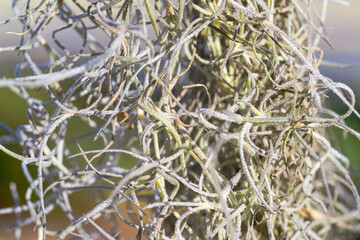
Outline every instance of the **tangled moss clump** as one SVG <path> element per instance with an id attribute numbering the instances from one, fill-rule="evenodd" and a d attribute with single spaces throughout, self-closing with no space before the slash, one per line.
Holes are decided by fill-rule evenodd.
<path id="1" fill-rule="evenodd" d="M 11 133 L 23 150 L 21 156 L 0 145 L 2 150 L 22 162 L 22 169 L 29 183 L 25 204 L 20 209 L 31 214 L 27 219 L 19 219 L 13 229 L 19 232 L 27 224 L 35 224 L 40 239 L 53 235 L 61 239 L 74 234 L 83 238 L 119 239 L 123 223 L 134 229 L 138 240 L 145 236 L 152 239 L 326 239 L 331 230 L 359 231 L 360 200 L 358 192 L 348 173 L 349 159 L 333 148 L 324 131 L 327 127 L 336 127 L 356 136 L 360 141 L 360 134 L 344 124 L 343 120 L 353 113 L 360 116 L 354 108 L 355 98 L 351 89 L 324 76 L 318 70 L 322 53 L 317 45 L 321 39 L 328 41 L 323 23 L 327 1 L 319 14 L 312 5 L 312 1 L 294 0 L 186 0 L 141 0 L 71 1 L 53 0 L 40 2 L 28 0 L 25 5 L 13 4 L 16 17 L 1 24 L 17 21 L 24 25 L 19 46 L 3 48 L 2 51 L 18 51 L 26 60 L 17 66 L 16 77 L 0 79 L 0 86 L 9 88 L 27 101 L 29 122 Z M 85 201 L 93 207 L 84 215 L 74 211 L 72 194 L 91 191 L 92 198 Z M 339 115 L 324 106 L 324 100 L 330 90 L 349 108 L 345 114 Z M 56 230 L 47 217 L 56 209 L 65 212 L 67 227 Z M 41 49 L 47 53 L 48 61 L 44 64 L 35 63 L 30 50 Z M 77 52 L 67 46 L 64 37 L 80 39 Z M 37 176 L 32 176 L 28 170 L 29 165 L 37 165 Z M 29 88 L 45 89 L 45 98 Z M 52 31 L 52 39 L 41 37 L 45 30 Z M 12 208 L 0 210 L 1 214 L 17 212 Z"/>

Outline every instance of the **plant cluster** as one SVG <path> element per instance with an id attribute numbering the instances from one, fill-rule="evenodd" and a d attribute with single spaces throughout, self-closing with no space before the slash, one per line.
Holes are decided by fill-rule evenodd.
<path id="1" fill-rule="evenodd" d="M 349 160 L 333 147 L 325 133 L 326 128 L 335 127 L 354 135 L 360 140 L 360 134 L 344 124 L 344 119 L 353 113 L 360 116 L 354 108 L 355 98 L 351 89 L 322 75 L 318 70 L 323 52 L 317 46 L 321 39 L 328 42 L 324 22 L 328 0 L 324 0 L 320 13 L 314 8 L 311 0 L 108 0 L 101 1 L 25 0 L 13 2 L 13 10 L 16 16 L 0 23 L 4 25 L 15 21 L 22 24 L 19 46 L 0 48 L 0 51 L 15 51 L 24 57 L 24 62 L 17 65 L 14 78 L 2 77 L 0 87 L 8 87 L 28 103 L 28 123 L 13 130 L 2 125 L 23 149 L 21 156 L 0 144 L 0 149 L 18 160 L 29 183 L 25 204 L 0 210 L 0 214 L 29 212 L 29 218 L 19 218 L 13 228 L 18 238 L 24 225 L 35 224 L 40 240 L 52 235 L 64 239 L 70 236 L 79 236 L 86 239 L 117 239 L 121 237 L 120 221 L 136 230 L 136 239 L 146 236 L 150 239 L 324 239 L 334 228 L 359 231 L 360 200 L 358 192 L 348 173 Z M 85 214 L 75 214 L 72 195 L 77 192 L 90 192 L 93 198 L 85 200 L 94 207 Z M 345 114 L 340 115 L 324 106 L 328 92 L 333 92 L 349 108 Z M 59 208 L 67 218 L 67 227 L 59 229 L 49 228 L 48 216 Z M 35 49 L 41 49 L 49 61 L 41 64 L 33 60 Z M 78 49 L 70 49 L 62 36 L 65 31 L 67 38 L 77 39 Z M 36 175 L 29 173 L 30 165 L 37 165 Z M 81 124 L 81 135 L 73 130 Z M 43 37 L 49 31 L 52 38 Z M 98 222 L 107 221 L 105 226 Z"/>

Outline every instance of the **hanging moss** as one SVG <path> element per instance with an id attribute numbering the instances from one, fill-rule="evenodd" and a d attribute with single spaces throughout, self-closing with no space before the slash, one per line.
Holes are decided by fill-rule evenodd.
<path id="1" fill-rule="evenodd" d="M 9 88 L 26 101 L 28 122 L 10 133 L 23 150 L 22 155 L 16 154 L 0 144 L 1 150 L 22 162 L 22 169 L 29 183 L 26 202 L 21 209 L 31 214 L 29 218 L 19 219 L 13 229 L 20 229 L 30 222 L 36 226 L 40 239 L 52 235 L 62 240 L 74 234 L 82 238 L 119 239 L 126 226 L 134 231 L 132 238 L 167 239 L 330 239 L 330 230 L 341 233 L 359 231 L 360 197 L 348 173 L 349 160 L 332 146 L 325 132 L 328 127 L 336 127 L 360 139 L 359 133 L 345 125 L 344 120 L 351 114 L 360 115 L 354 108 L 355 98 L 351 89 L 322 75 L 318 69 L 322 59 L 322 50 L 316 46 L 321 39 L 329 43 L 324 25 L 327 1 L 321 1 L 324 6 L 319 13 L 312 5 L 312 1 L 290 0 L 218 0 L 173 0 L 43 1 L 39 3 L 28 0 L 26 5 L 13 4 L 17 17 L 8 21 L 19 21 L 23 26 L 23 33 L 18 33 L 21 45 L 0 50 L 19 52 L 26 60 L 18 66 L 15 78 L 1 78 L 0 86 Z M 349 109 L 341 116 L 327 108 L 324 102 L 328 92 L 333 92 Z M 50 214 L 57 210 L 63 212 L 62 221 L 67 225 L 55 227 Z M 39 48 L 49 60 L 40 64 L 32 59 Z M 73 192 L 84 193 L 84 206 L 72 205 L 81 198 L 72 198 Z M 38 169 L 36 177 L 27 172 L 28 165 L 36 165 Z M 0 214 L 16 213 L 16 208 L 0 209 Z M 34 89 L 45 89 L 48 97 L 40 97 Z M 52 32 L 52 38 L 44 37 L 45 32 Z M 76 208 L 89 207 L 79 213 Z"/>

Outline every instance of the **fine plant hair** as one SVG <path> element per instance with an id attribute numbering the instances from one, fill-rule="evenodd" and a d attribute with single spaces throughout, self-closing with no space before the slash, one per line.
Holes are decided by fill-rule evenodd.
<path id="1" fill-rule="evenodd" d="M 2 122 L 0 126 L 10 134 L 0 137 L 0 150 L 20 161 L 22 170 L 28 182 L 24 203 L 20 202 L 15 182 L 10 185 L 15 206 L 1 209 L 0 214 L 16 214 L 16 222 L 9 228 L 15 231 L 15 238 L 20 240 L 22 229 L 29 224 L 36 228 L 39 240 L 48 238 L 121 239 L 124 224 L 132 229 L 136 238 L 167 239 L 330 239 L 333 232 L 360 232 L 360 196 L 349 174 L 349 159 L 333 147 L 326 130 L 335 127 L 360 139 L 360 133 L 346 125 L 344 120 L 352 114 L 360 115 L 355 109 L 355 95 L 346 84 L 334 82 L 319 72 L 323 52 L 318 46 L 321 39 L 331 46 L 324 23 L 329 0 L 322 0 L 320 11 L 315 8 L 312 0 L 136 0 L 51 0 L 45 1 L 19 0 L 12 3 L 14 17 L 0 23 L 5 26 L 16 21 L 22 25 L 21 32 L 11 33 L 19 36 L 19 45 L 0 48 L 0 52 L 13 51 L 25 59 L 15 67 L 15 77 L 1 77 L 0 87 L 7 87 L 26 102 L 28 122 L 14 130 Z M 325 101 L 329 93 L 343 102 L 348 109 L 343 115 L 327 108 Z M 49 216 L 55 211 L 63 211 L 65 227 L 56 228 Z M 79 214 L 73 196 L 76 192 L 78 197 L 93 207 Z M 10 151 L 5 144 L 13 142 L 23 147 L 21 154 Z M 46 54 L 47 62 L 35 62 L 36 54 Z M 68 39 L 78 48 L 69 45 Z M 29 171 L 36 166 L 36 173 Z"/>

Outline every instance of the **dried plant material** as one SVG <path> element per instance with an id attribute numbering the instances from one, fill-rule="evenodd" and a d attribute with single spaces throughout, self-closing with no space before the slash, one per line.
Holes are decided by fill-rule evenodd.
<path id="1" fill-rule="evenodd" d="M 0 150 L 22 162 L 22 169 L 29 183 L 25 204 L 21 205 L 15 185 L 11 186 L 15 207 L 0 209 L 0 214 L 16 214 L 17 219 L 12 228 L 19 239 L 22 228 L 29 224 L 35 226 L 40 240 L 52 235 L 62 240 L 73 237 L 88 239 L 121 239 L 124 224 L 133 229 L 138 240 L 145 236 L 150 239 L 328 239 L 331 230 L 360 232 L 360 196 L 349 175 L 349 160 L 331 145 L 325 133 L 327 127 L 336 127 L 352 134 L 360 140 L 360 133 L 346 126 L 343 120 L 351 114 L 360 115 L 355 109 L 355 97 L 351 89 L 324 76 L 318 70 L 319 64 L 328 64 L 322 60 L 323 52 L 317 45 L 321 38 L 328 42 L 324 26 L 327 0 L 321 13 L 316 13 L 312 1 L 290 0 L 227 0 L 209 1 L 175 0 L 37 1 L 14 1 L 13 9 L 17 16 L 0 24 L 19 21 L 25 30 L 19 46 L 0 48 L 0 52 L 12 51 L 24 56 L 25 61 L 18 65 L 15 78 L 1 78 L 0 87 L 8 87 L 28 103 L 28 123 L 13 130 L 0 123 L 24 150 L 22 155 L 10 151 L 3 142 Z M 349 108 L 345 114 L 338 115 L 325 107 L 324 100 L 330 90 Z M 92 208 L 79 214 L 73 196 L 89 193 L 93 196 L 82 199 Z M 55 228 L 49 217 L 55 210 L 64 212 L 66 226 Z M 33 50 L 44 50 L 49 60 L 44 65 L 33 61 Z M 67 38 L 80 39 L 77 53 L 59 36 L 67 31 Z M 44 98 L 30 88 L 43 88 L 49 97 Z M 29 173 L 29 165 L 37 165 L 36 177 Z M 44 30 L 52 32 L 53 39 L 43 38 Z M 28 212 L 30 217 L 22 218 L 21 212 Z M 28 26 L 28 17 L 35 20 Z M 52 24 L 56 18 L 60 25 Z"/>

